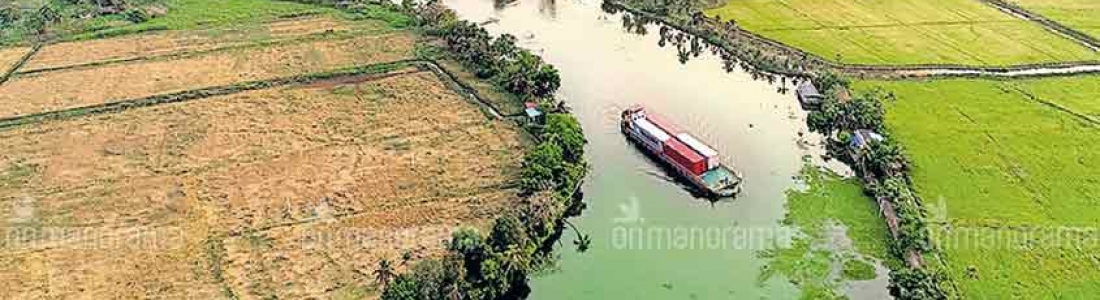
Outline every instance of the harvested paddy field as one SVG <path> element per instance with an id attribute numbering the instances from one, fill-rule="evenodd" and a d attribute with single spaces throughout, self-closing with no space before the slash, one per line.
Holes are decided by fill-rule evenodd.
<path id="1" fill-rule="evenodd" d="M 5 240 L 0 276 L 1 298 L 241 298 L 246 299 L 331 297 L 370 294 L 365 288 L 380 257 L 396 262 L 435 255 L 456 226 L 480 226 L 519 199 L 510 187 L 517 175 L 523 151 L 518 127 L 486 117 L 478 108 L 450 90 L 431 73 L 421 72 L 350 83 L 346 82 L 255 91 L 24 126 L 0 131 L 0 140 L 8 148 L 0 157 L 0 213 L 9 217 L 0 228 L 7 231 L 28 230 L 21 240 Z M 87 236 L 48 234 L 50 228 L 79 229 Z"/>
<path id="2" fill-rule="evenodd" d="M 881 86 L 897 94 L 899 100 L 888 108 L 887 120 L 893 134 L 906 147 L 914 165 L 912 173 L 916 189 L 931 212 L 932 229 L 946 261 L 948 271 L 964 296 L 983 299 L 1051 299 L 1056 295 L 1066 299 L 1088 299 L 1100 292 L 1100 256 L 1100 233 L 1095 226 L 1100 223 L 1100 213 L 1094 208 L 1100 194 L 1100 125 L 1095 116 L 1097 106 L 1093 100 L 1100 96 L 1100 77 L 1084 76 L 1006 81 L 965 79 L 897 82 L 862 82 L 861 87 Z"/>
<path id="3" fill-rule="evenodd" d="M 281 20 L 265 24 L 248 24 L 236 27 L 181 31 L 164 31 L 106 39 L 66 42 L 48 45 L 42 48 L 20 71 L 25 72 L 115 61 L 120 61 L 201 51 L 269 42 L 290 40 L 323 33 L 332 34 L 354 32 L 366 34 L 377 34 L 394 30 L 377 21 L 368 21 L 354 22 L 333 16 L 323 15 Z"/>
<path id="4" fill-rule="evenodd" d="M 0 118 L 12 117 L 82 107 L 156 95 L 257 80 L 264 80 L 301 74 L 327 71 L 349 67 L 395 61 L 412 57 L 415 39 L 411 34 L 402 32 L 387 34 L 289 44 L 274 45 L 266 47 L 237 49 L 164 60 L 140 61 L 84 68 L 77 68 L 18 76 L 0 87 L 0 102 L 8 104 L 0 108 Z"/>
<path id="5" fill-rule="evenodd" d="M 735 20 L 739 26 L 760 35 L 809 52 L 826 59 L 848 64 L 883 65 L 904 65 L 939 64 L 977 66 L 994 66 L 1100 60 L 1100 55 L 1080 44 L 1047 31 L 1038 25 L 1001 12 L 978 1 L 966 0 L 945 0 L 931 1 L 909 0 L 886 1 L 854 0 L 729 0 L 725 5 L 705 11 L 708 16 L 717 16 L 725 20 Z"/>
<path id="6" fill-rule="evenodd" d="M 1100 2 L 1092 0 L 1010 0 L 1008 1 L 1022 7 L 1027 10 L 1041 15 L 1049 19 L 1071 28 L 1082 32 L 1100 40 Z"/>

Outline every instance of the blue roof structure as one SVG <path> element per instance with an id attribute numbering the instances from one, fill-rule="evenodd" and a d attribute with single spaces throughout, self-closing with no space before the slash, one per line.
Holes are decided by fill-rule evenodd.
<path id="1" fill-rule="evenodd" d="M 860 148 L 868 146 L 872 142 L 880 142 L 886 139 L 883 136 L 870 130 L 861 129 L 853 132 L 853 135 L 849 146 L 853 148 Z"/>
<path id="2" fill-rule="evenodd" d="M 527 108 L 526 107 L 525 112 L 528 117 L 534 118 L 542 115 L 542 114 L 537 108 L 531 107 L 533 108 Z"/>

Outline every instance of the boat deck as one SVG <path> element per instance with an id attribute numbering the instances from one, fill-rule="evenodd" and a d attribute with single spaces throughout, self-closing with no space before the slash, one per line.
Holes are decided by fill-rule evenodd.
<path id="1" fill-rule="evenodd" d="M 707 187 L 713 190 L 719 190 L 734 184 L 738 181 L 737 176 L 731 170 L 724 166 L 721 166 L 708 171 L 700 176 Z"/>

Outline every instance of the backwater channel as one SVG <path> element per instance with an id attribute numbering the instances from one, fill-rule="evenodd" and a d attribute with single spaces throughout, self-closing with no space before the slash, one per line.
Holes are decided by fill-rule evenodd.
<path id="1" fill-rule="evenodd" d="M 465 20 L 481 23 L 492 33 L 516 35 L 520 45 L 535 52 L 561 70 L 562 86 L 558 93 L 579 119 L 589 140 L 587 151 L 592 171 L 584 187 L 587 210 L 572 222 L 592 237 L 592 246 L 585 254 L 574 251 L 572 230 L 563 237 L 557 270 L 532 279 L 532 299 L 795 299 L 800 291 L 780 276 L 760 281 L 761 271 L 766 262 L 757 253 L 789 240 L 792 233 L 778 223 L 784 217 L 785 192 L 799 185 L 796 178 L 807 157 L 819 157 L 822 150 L 805 126 L 805 115 L 792 92 L 779 93 L 784 82 L 759 80 L 740 68 L 727 73 L 720 58 L 706 50 L 682 64 L 675 46 L 660 47 L 659 24 L 642 25 L 647 34 L 639 34 L 636 27 L 624 31 L 623 15 L 603 12 L 599 0 L 560 1 L 526 0 L 504 3 L 487 0 L 443 0 Z M 745 175 L 745 189 L 739 197 L 715 202 L 694 198 L 689 192 L 666 178 L 665 172 L 626 140 L 617 127 L 620 110 L 635 103 L 644 105 L 719 150 L 725 163 Z"/>

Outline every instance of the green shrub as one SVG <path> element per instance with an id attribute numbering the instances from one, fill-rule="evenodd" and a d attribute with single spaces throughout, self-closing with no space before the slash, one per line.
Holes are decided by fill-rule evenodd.
<path id="1" fill-rule="evenodd" d="M 578 121 L 572 115 L 560 113 L 551 113 L 546 116 L 545 127 L 543 130 L 543 138 L 557 142 L 563 150 L 565 159 L 570 162 L 578 162 L 583 159 L 584 147 L 587 142 L 584 136 L 583 131 Z"/>
<path id="2" fill-rule="evenodd" d="M 947 299 L 947 295 L 943 291 L 939 285 L 946 279 L 940 274 L 930 274 L 922 270 L 909 268 L 903 268 L 903 269 L 890 272 L 891 281 L 888 287 L 891 295 L 898 300 L 942 300 Z"/>

